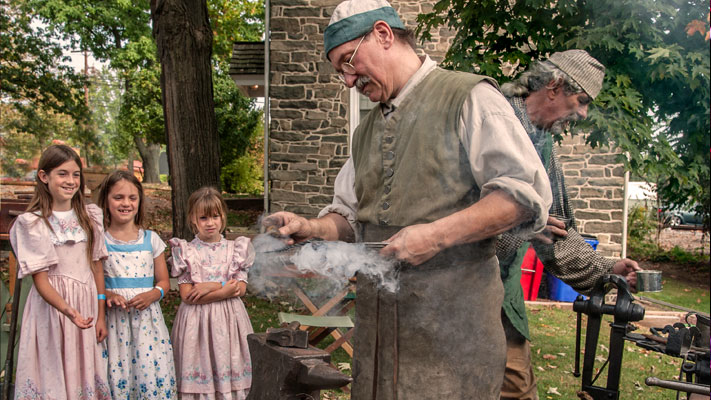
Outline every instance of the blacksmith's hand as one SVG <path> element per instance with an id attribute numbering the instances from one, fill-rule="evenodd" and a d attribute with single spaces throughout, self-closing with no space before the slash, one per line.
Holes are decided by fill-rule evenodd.
<path id="1" fill-rule="evenodd" d="M 381 250 L 380 254 L 387 257 L 392 257 L 409 263 L 413 265 L 418 265 L 423 263 L 430 259 L 442 250 L 442 246 L 432 224 L 421 224 L 405 227 L 386 241 L 389 244 Z"/>
<path id="2" fill-rule="evenodd" d="M 636 274 L 637 271 L 642 271 L 642 268 L 638 266 L 637 262 L 633 260 L 625 258 L 620 260 L 614 264 L 612 271 L 615 274 L 623 276 L 626 280 L 630 288 L 634 292 L 636 292 L 636 283 L 637 279 Z"/>
<path id="3" fill-rule="evenodd" d="M 534 240 L 537 240 L 547 244 L 551 244 L 555 241 L 566 237 L 568 233 L 567 234 L 566 226 L 564 222 L 554 217 L 548 216 L 547 224 L 542 232 L 538 233 L 534 238 Z"/>
<path id="4" fill-rule="evenodd" d="M 268 231 L 274 228 L 278 228 L 276 231 L 280 237 L 285 238 L 285 242 L 290 245 L 299 242 L 312 238 L 314 230 L 310 221 L 293 213 L 281 211 L 270 215 L 262 220 L 262 225 L 266 227 Z"/>

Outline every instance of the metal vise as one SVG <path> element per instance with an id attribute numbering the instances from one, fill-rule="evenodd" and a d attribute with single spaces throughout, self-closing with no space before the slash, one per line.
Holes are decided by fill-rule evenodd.
<path id="1" fill-rule="evenodd" d="M 288 326 L 272 330 L 268 333 L 259 333 L 251 334 L 247 337 L 253 369 L 252 384 L 247 400 L 285 400 L 320 399 L 320 390 L 340 388 L 350 383 L 352 378 L 341 373 L 330 364 L 330 356 L 327 352 L 312 346 L 301 348 L 301 338 L 298 332 L 289 333 L 283 329 L 297 331 Z M 279 343 L 295 345 L 300 347 L 281 347 Z"/>

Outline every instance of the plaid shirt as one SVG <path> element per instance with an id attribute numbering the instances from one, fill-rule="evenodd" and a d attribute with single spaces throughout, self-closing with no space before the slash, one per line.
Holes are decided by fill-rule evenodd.
<path id="1" fill-rule="evenodd" d="M 611 273 L 613 265 L 618 261 L 606 258 L 595 252 L 592 248 L 577 231 L 574 212 L 570 205 L 563 172 L 554 147 L 545 143 L 553 143 L 550 133 L 536 127 L 532 124 L 526 112 L 525 99 L 520 97 L 513 97 L 508 99 L 521 123 L 529 135 L 539 155 L 546 166 L 554 201 L 548 214 L 567 221 L 568 233 L 567 237 L 559 239 L 552 244 L 547 244 L 537 241 L 532 241 L 533 246 L 539 258 L 549 272 L 571 286 L 577 291 L 587 295 L 597 280 L 605 274 Z M 497 246 L 497 257 L 501 260 L 509 260 L 524 242 L 517 236 L 507 233 L 500 236 Z M 520 269 L 521 265 L 510 265 L 509 268 L 516 268 Z M 509 274 L 502 271 L 502 277 Z M 547 146 L 550 153 L 547 157 Z"/>

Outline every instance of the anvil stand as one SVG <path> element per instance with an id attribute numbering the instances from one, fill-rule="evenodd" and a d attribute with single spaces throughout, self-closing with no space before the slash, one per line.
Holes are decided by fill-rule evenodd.
<path id="1" fill-rule="evenodd" d="M 633 298 L 630 292 L 626 281 L 621 276 L 608 274 L 599 279 L 590 294 L 590 298 L 586 300 L 581 295 L 573 302 L 573 309 L 577 314 L 575 376 L 580 377 L 579 367 L 581 324 L 581 313 L 588 316 L 582 379 L 582 392 L 586 393 L 594 400 L 619 400 L 619 384 L 625 336 L 628 330 L 628 323 L 642 320 L 646 311 L 640 304 L 633 304 Z M 598 375 L 593 378 L 594 364 L 602 317 L 603 314 L 614 315 L 614 321 L 611 325 L 609 352 L 608 360 L 603 364 Z M 609 362 L 609 366 L 606 387 L 594 386 L 594 382 Z M 605 304 L 605 295 L 613 286 L 617 288 L 617 298 L 615 304 Z"/>

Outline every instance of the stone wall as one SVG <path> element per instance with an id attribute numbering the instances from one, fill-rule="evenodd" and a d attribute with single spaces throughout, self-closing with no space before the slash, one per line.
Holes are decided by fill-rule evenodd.
<path id="1" fill-rule="evenodd" d="M 585 136 L 577 135 L 573 137 L 566 135 L 564 140 L 556 147 L 565 174 L 571 205 L 575 211 L 575 216 L 579 232 L 596 236 L 599 242 L 597 249 L 602 255 L 612 257 L 621 257 L 621 241 L 623 210 L 624 168 L 622 164 L 617 162 L 619 151 L 605 147 L 593 149 L 585 143 Z"/>
<path id="2" fill-rule="evenodd" d="M 271 14 L 270 93 L 271 116 L 269 153 L 270 211 L 288 210 L 304 216 L 315 216 L 321 208 L 331 202 L 335 177 L 348 156 L 349 109 L 348 104 L 349 94 L 323 53 L 323 32 L 335 7 L 341 0 L 272 0 Z M 558 150 L 563 163 L 581 232 L 596 235 L 600 242 L 598 249 L 606 256 L 620 256 L 621 246 L 623 168 L 615 162 L 615 154 L 604 149 L 592 150 L 584 144 L 584 137 L 566 138 Z M 400 14 L 407 27 L 414 29 L 417 14 L 429 11 L 433 2 L 407 1 L 393 1 L 392 5 Z M 421 48 L 437 61 L 442 60 L 450 43 L 451 34 L 444 29 L 433 33 L 433 40 Z"/>
<path id="3" fill-rule="evenodd" d="M 286 210 L 312 217 L 324 206 L 331 202 L 335 177 L 348 156 L 349 146 L 348 139 L 349 125 L 348 104 L 349 94 L 347 89 L 337 78 L 335 71 L 323 54 L 323 31 L 329 22 L 333 9 L 342 0 L 273 0 L 271 9 L 270 94 L 271 115 L 269 157 L 270 181 L 270 211 Z M 400 14 L 407 27 L 414 29 L 417 14 L 431 10 L 431 3 L 415 1 L 392 1 L 392 5 Z M 447 30 L 433 32 L 433 40 L 422 48 L 435 59 L 441 62 L 449 45 Z"/>

